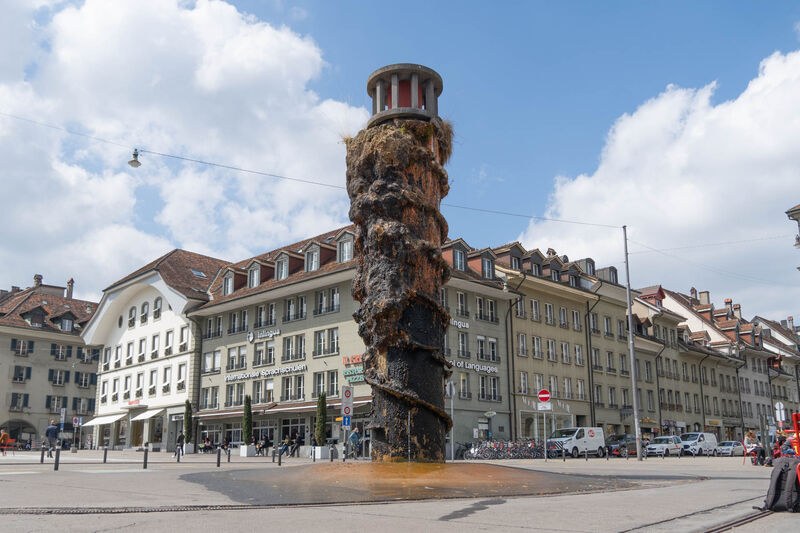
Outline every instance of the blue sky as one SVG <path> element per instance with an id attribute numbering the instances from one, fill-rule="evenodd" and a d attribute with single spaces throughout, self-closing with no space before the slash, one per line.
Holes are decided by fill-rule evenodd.
<path id="1" fill-rule="evenodd" d="M 235 261 L 347 222 L 344 194 L 145 155 L 136 172 L 125 165 L 132 147 L 344 185 L 344 149 L 340 137 L 357 132 L 367 118 L 366 78 L 375 68 L 395 62 L 417 62 L 438 70 L 445 82 L 439 112 L 454 123 L 456 136 L 447 204 L 630 227 L 633 286 L 661 283 L 674 290 L 711 290 L 715 303 L 728 296 L 742 303 L 745 315 L 766 314 L 778 319 L 798 312 L 800 255 L 791 247 L 796 229 L 783 212 L 800 201 L 800 157 L 794 140 L 800 132 L 800 56 L 800 3 L 788 2 L 404 2 L 401 9 L 375 2 L 175 2 L 170 0 L 55 2 L 36 8 L 21 0 L 11 2 L 0 28 L 0 47 L 8 51 L 0 61 L 0 157 L 6 161 L 4 189 L 16 199 L 17 223 L 0 231 L 0 278 L 4 285 L 28 285 L 35 270 L 56 284 L 74 275 L 79 293 L 95 298 L 103 287 L 172 247 L 182 247 Z M 622 250 L 620 231 L 479 213 L 445 206 L 452 234 L 479 248 L 520 239 L 528 247 L 552 247 L 574 259 L 588 255 L 621 268 Z M 79 131 L 108 142 L 86 139 L 21 121 L 8 114 Z"/>

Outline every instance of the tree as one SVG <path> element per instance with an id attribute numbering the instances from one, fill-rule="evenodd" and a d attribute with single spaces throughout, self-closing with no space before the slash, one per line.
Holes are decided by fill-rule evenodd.
<path id="1" fill-rule="evenodd" d="M 327 410 L 326 397 L 325 393 L 320 393 L 317 404 L 316 415 L 316 423 L 314 435 L 318 446 L 322 446 L 326 441 L 326 432 Z"/>
<path id="2" fill-rule="evenodd" d="M 191 442 L 192 436 L 193 424 L 193 420 L 192 405 L 188 398 L 185 402 L 184 423 L 184 430 L 185 442 Z"/>
<path id="3" fill-rule="evenodd" d="M 251 398 L 249 395 L 245 395 L 244 402 L 244 408 L 242 424 L 242 432 L 244 444 L 246 445 L 250 444 L 252 437 L 252 413 Z"/>

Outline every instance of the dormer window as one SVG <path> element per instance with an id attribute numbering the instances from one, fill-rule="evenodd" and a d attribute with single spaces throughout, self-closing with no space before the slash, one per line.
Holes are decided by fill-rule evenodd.
<path id="1" fill-rule="evenodd" d="M 234 283 L 233 274 L 228 272 L 223 279 L 222 292 L 223 296 L 229 295 L 233 293 Z"/>
<path id="2" fill-rule="evenodd" d="M 533 263 L 531 265 L 531 273 L 535 276 L 541 276 L 542 272 L 541 264 Z"/>
<path id="3" fill-rule="evenodd" d="M 65 332 L 72 332 L 73 330 L 74 323 L 72 318 L 65 317 L 61 317 L 60 329 Z"/>
<path id="4" fill-rule="evenodd" d="M 569 277 L 569 285 L 572 287 L 578 287 L 578 276 L 571 274 Z"/>
<path id="5" fill-rule="evenodd" d="M 454 264 L 454 268 L 460 271 L 464 271 L 466 263 L 465 260 L 465 254 L 463 250 L 458 249 L 454 249 L 453 256 Z"/>
<path id="6" fill-rule="evenodd" d="M 510 259 L 510 264 L 512 269 L 516 270 L 520 270 L 521 268 L 521 261 L 519 257 L 513 256 Z"/>
<path id="7" fill-rule="evenodd" d="M 348 238 L 343 240 L 338 243 L 338 262 L 344 262 L 352 260 L 353 256 L 353 242 L 352 238 Z"/>
<path id="8" fill-rule="evenodd" d="M 556 281 L 560 281 L 560 272 L 556 269 L 551 267 L 551 271 L 550 274 L 551 280 Z"/>
<path id="9" fill-rule="evenodd" d="M 160 319 L 161 312 L 162 308 L 162 299 L 161 297 L 157 297 L 154 301 L 153 310 L 153 319 L 156 320 Z"/>
<path id="10" fill-rule="evenodd" d="M 137 311 L 136 307 L 131 307 L 129 310 L 128 323 L 128 327 L 134 327 L 135 325 Z"/>
<path id="11" fill-rule="evenodd" d="M 276 261 L 275 266 L 275 280 L 281 280 L 288 278 L 288 258 L 284 257 Z"/>
<path id="12" fill-rule="evenodd" d="M 589 259 L 586 262 L 586 264 L 587 274 L 593 276 L 595 275 L 595 264 L 593 260 Z"/>
<path id="13" fill-rule="evenodd" d="M 251 288 L 258 286 L 260 283 L 260 267 L 257 265 L 253 265 L 248 271 L 248 287 Z"/>
<path id="14" fill-rule="evenodd" d="M 44 314 L 40 308 L 32 310 L 26 318 L 29 324 L 34 327 L 42 327 L 44 322 Z"/>
<path id="15" fill-rule="evenodd" d="M 149 304 L 148 302 L 144 302 L 141 306 L 140 317 L 140 323 L 142 324 L 146 324 L 148 320 L 149 310 Z"/>
<path id="16" fill-rule="evenodd" d="M 319 269 L 319 260 L 320 256 L 319 249 L 315 247 L 315 248 L 308 250 L 305 255 L 305 270 L 308 272 L 315 271 Z"/>
<path id="17" fill-rule="evenodd" d="M 494 261 L 489 257 L 482 257 L 482 274 L 483 278 L 488 279 L 494 279 Z"/>

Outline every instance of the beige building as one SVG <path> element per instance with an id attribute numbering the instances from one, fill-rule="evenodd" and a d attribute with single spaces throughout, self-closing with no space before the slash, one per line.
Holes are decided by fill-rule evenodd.
<path id="1" fill-rule="evenodd" d="M 41 275 L 35 275 L 33 286 L 23 290 L 13 286 L 11 291 L 0 291 L 0 400 L 0 428 L 7 430 L 12 438 L 20 442 L 30 441 L 33 446 L 38 446 L 51 419 L 61 426 L 60 438 L 70 443 L 82 437 L 81 444 L 87 444 L 87 435 L 76 428 L 95 413 L 96 370 L 99 351 L 88 349 L 79 335 L 96 309 L 96 303 L 73 298 L 74 281 L 69 280 L 66 287 L 43 284 Z"/>

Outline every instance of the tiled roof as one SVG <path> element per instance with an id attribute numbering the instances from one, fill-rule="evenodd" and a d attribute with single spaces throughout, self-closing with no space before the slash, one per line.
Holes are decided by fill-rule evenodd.
<path id="1" fill-rule="evenodd" d="M 97 308 L 97 303 L 53 294 L 49 292 L 40 292 L 34 287 L 20 291 L 3 301 L 0 307 L 0 325 L 24 328 L 39 331 L 53 331 L 68 334 L 79 335 L 79 327 L 70 332 L 61 332 L 59 318 L 69 313 L 73 315 L 74 323 L 82 326 L 89 320 Z M 40 307 L 44 313 L 42 327 L 33 326 L 24 318 L 25 314 Z"/>
<path id="2" fill-rule="evenodd" d="M 188 298 L 198 300 L 207 300 L 207 290 L 219 270 L 230 263 L 225 261 L 200 254 L 180 249 L 175 249 L 114 283 L 105 290 L 108 291 L 140 276 L 152 271 L 157 271 L 168 285 Z"/>

